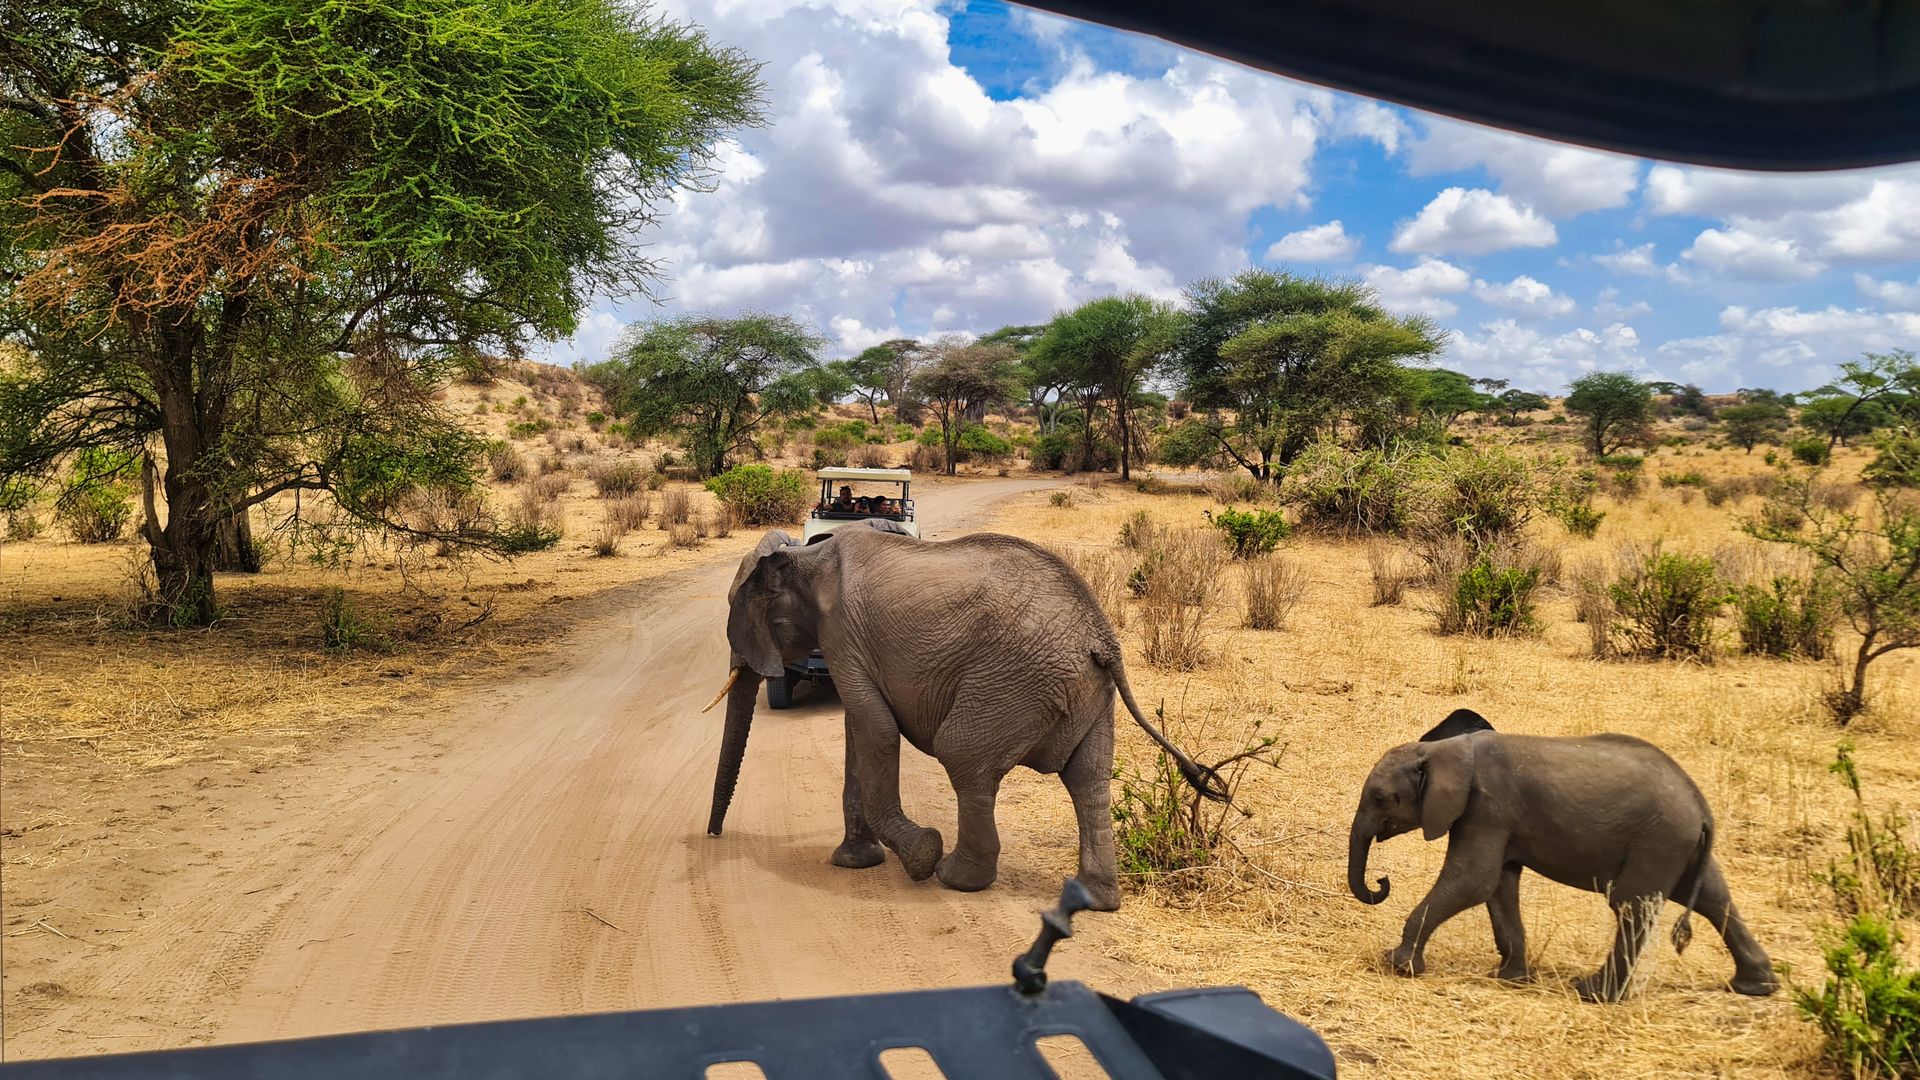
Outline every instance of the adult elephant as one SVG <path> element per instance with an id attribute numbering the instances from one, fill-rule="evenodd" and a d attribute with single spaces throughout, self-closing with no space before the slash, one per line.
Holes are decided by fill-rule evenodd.
<path id="1" fill-rule="evenodd" d="M 780 531 L 769 532 L 742 561 L 729 594 L 728 641 L 732 655 L 725 730 L 707 831 L 720 835 L 744 754 L 761 678 L 777 678 L 817 647 L 824 653 L 846 711 L 845 834 L 831 861 L 848 869 L 877 866 L 890 848 L 915 881 L 937 873 L 942 883 L 958 890 L 981 890 L 995 881 L 1000 847 L 993 808 L 1002 777 L 1017 765 L 1060 776 L 1072 799 L 1079 828 L 1079 876 L 1102 911 L 1120 905 L 1110 812 L 1115 688 L 1134 719 L 1174 759 L 1182 775 L 1208 798 L 1225 799 L 1219 779 L 1190 760 L 1142 715 L 1128 684 L 1115 631 L 1083 580 L 1060 557 L 1023 540 L 990 533 L 931 543 L 879 528 L 846 528 L 804 547 Z M 899 792 L 900 738 L 940 761 L 956 790 L 960 834 L 950 854 L 937 830 L 921 827 L 903 813 Z"/>

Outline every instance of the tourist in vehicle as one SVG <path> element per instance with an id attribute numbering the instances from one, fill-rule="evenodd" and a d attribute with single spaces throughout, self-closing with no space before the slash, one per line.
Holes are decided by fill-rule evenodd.
<path id="1" fill-rule="evenodd" d="M 840 489 L 837 497 L 831 505 L 833 512 L 851 513 L 855 511 L 855 502 L 849 485 L 843 485 Z"/>

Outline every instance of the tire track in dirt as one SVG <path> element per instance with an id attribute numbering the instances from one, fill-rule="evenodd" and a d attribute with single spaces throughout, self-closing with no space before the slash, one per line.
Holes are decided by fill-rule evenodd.
<path id="1" fill-rule="evenodd" d="M 579 632 L 562 654 L 573 661 L 535 680 L 474 692 L 436 722 L 440 753 L 421 754 L 423 739 L 349 749 L 322 764 L 291 767 L 274 778 L 293 810 L 226 845 L 227 864 L 245 867 L 166 900 L 166 922 L 92 965 L 76 999 L 9 1050 L 37 1056 L 263 1039 L 460 1021 L 1000 981 L 1057 889 L 1057 877 L 1020 870 L 984 894 L 962 894 L 907 879 L 895 860 L 865 871 L 838 870 L 826 861 L 840 834 L 841 712 L 833 699 L 758 715 L 724 837 L 703 833 L 721 718 L 699 712 L 725 676 L 724 599 L 731 560 L 655 580 L 624 614 Z M 1046 482 L 1002 481 L 950 487 L 923 501 L 923 529 L 930 539 L 958 534 L 1001 498 Z M 954 837 L 953 797 L 937 764 L 907 748 L 901 783 L 910 814 Z M 1106 929 L 1096 917 L 1056 960 L 1059 972 L 1117 991 L 1138 989 L 1139 977 L 1102 959 Z M 80 1033 L 122 1026 L 136 1012 L 162 1028 L 152 1038 L 91 1040 Z M 1011 842 L 1002 863 L 1019 864 L 1022 852 Z M 232 936 L 215 949 L 198 942 Z"/>

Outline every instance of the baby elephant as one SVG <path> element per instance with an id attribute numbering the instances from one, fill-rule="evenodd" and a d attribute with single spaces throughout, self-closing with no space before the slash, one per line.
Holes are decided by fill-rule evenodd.
<path id="1" fill-rule="evenodd" d="M 1389 880 L 1381 876 L 1377 892 L 1364 883 L 1369 844 L 1420 828 L 1428 841 L 1449 834 L 1449 844 L 1439 879 L 1407 919 L 1400 945 L 1385 955 L 1390 969 L 1409 975 L 1423 972 L 1425 943 L 1439 925 L 1469 907 L 1486 903 L 1501 962 L 1497 977 L 1519 981 L 1529 977 L 1517 891 L 1523 867 L 1561 883 L 1606 895 L 1617 916 L 1613 952 L 1598 972 L 1575 981 L 1586 1001 L 1618 1001 L 1664 899 L 1686 905 L 1671 934 L 1677 951 L 1690 940 L 1689 916 L 1696 910 L 1721 933 L 1737 965 L 1731 989 L 1749 995 L 1768 995 L 1778 987 L 1768 957 L 1737 914 L 1721 871 L 1712 854 L 1713 820 L 1703 795 L 1676 762 L 1644 740 L 1614 733 L 1567 739 L 1498 734 L 1482 716 L 1462 708 L 1421 738 L 1388 751 L 1372 769 L 1364 788 L 1350 833 L 1349 884 L 1356 899 L 1374 905 L 1388 898 Z"/>

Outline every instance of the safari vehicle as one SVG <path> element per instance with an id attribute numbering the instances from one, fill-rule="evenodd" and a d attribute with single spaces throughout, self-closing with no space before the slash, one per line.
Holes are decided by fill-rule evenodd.
<path id="1" fill-rule="evenodd" d="M 856 468 L 847 467 L 819 469 L 820 497 L 805 523 L 802 540 L 811 542 L 848 523 L 877 518 L 897 522 L 912 536 L 919 536 L 910 489 L 912 473 L 907 469 Z"/>
<path id="2" fill-rule="evenodd" d="M 847 524 L 873 519 L 895 522 L 910 535 L 919 537 L 911 491 L 912 470 L 842 467 L 819 469 L 820 497 L 805 523 L 802 540 L 811 544 Z M 791 706 L 795 690 L 810 683 L 825 684 L 830 682 L 825 659 L 817 649 L 800 665 L 788 668 L 784 677 L 766 681 L 769 708 L 782 710 Z"/>

